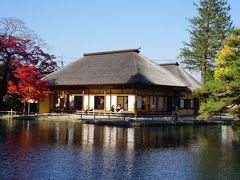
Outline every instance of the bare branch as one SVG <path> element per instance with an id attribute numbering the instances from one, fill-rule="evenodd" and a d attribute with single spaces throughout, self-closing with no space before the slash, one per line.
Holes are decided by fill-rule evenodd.
<path id="1" fill-rule="evenodd" d="M 12 36 L 25 39 L 29 39 L 35 42 L 37 46 L 41 47 L 42 48 L 47 48 L 47 44 L 33 31 L 28 28 L 22 20 L 12 17 L 9 17 L 5 18 L 1 18 L 0 21 L 0 35 L 7 36 Z"/>

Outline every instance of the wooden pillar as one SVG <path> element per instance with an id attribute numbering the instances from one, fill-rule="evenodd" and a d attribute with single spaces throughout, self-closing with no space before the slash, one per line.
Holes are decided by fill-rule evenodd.
<path id="1" fill-rule="evenodd" d="M 66 107 L 67 111 L 71 110 L 70 109 L 70 103 L 69 98 L 69 94 L 67 94 L 67 97 L 66 104 L 67 102 Z"/>
<path id="2" fill-rule="evenodd" d="M 31 103 L 29 102 L 27 103 L 28 107 L 28 115 L 30 115 L 30 107 Z"/>
<path id="3" fill-rule="evenodd" d="M 110 111 L 111 109 L 112 105 L 112 101 L 111 88 L 110 90 Z M 116 107 L 115 106 L 115 108 L 116 108 Z"/>
<path id="4" fill-rule="evenodd" d="M 107 103 L 106 98 L 106 90 L 104 90 L 104 115 L 106 112 L 106 101 Z"/>
<path id="5" fill-rule="evenodd" d="M 156 107 L 155 102 L 154 89 L 153 87 L 153 93 L 152 91 L 153 95 L 153 106 L 154 104 L 153 112 L 155 112 Z"/>
<path id="6" fill-rule="evenodd" d="M 84 98 L 84 90 L 82 93 L 82 111 L 84 111 L 84 105 L 85 107 Z"/>
<path id="7" fill-rule="evenodd" d="M 59 100 L 60 96 L 60 92 L 58 91 L 56 91 L 54 95 L 54 110 L 58 107 L 56 106 L 59 102 L 60 103 L 59 101 L 61 100 Z M 60 105 L 61 104 L 59 104 L 59 105 Z"/>
<path id="8" fill-rule="evenodd" d="M 157 113 L 158 109 L 158 96 L 156 96 L 156 103 L 155 110 Z M 156 92 L 153 93 L 156 94 Z M 155 89 L 154 90 L 155 92 Z"/>
<path id="9" fill-rule="evenodd" d="M 151 112 L 151 103 L 150 102 L 151 96 L 148 95 L 147 98 L 148 96 L 148 112 Z"/>
<path id="10" fill-rule="evenodd" d="M 194 111 L 195 115 L 197 115 L 199 110 L 200 100 L 198 98 L 194 98 Z"/>
<path id="11" fill-rule="evenodd" d="M 25 115 L 26 109 L 26 103 L 24 101 L 23 111 L 23 115 Z"/>
<path id="12" fill-rule="evenodd" d="M 52 94 L 50 94 L 49 97 L 49 107 L 48 111 L 49 113 L 52 109 Z M 38 113 L 38 109 L 37 107 L 37 111 Z"/>
<path id="13" fill-rule="evenodd" d="M 137 89 L 135 87 L 135 115 L 137 118 L 137 96 L 138 98 L 137 93 Z"/>
<path id="14" fill-rule="evenodd" d="M 88 110 L 90 110 L 90 101 L 89 88 L 88 91 Z"/>

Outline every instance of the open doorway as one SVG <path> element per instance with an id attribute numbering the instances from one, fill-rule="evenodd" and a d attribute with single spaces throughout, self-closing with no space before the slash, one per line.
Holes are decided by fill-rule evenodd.
<path id="1" fill-rule="evenodd" d="M 141 109 L 141 110 L 145 111 L 149 111 L 150 101 L 149 96 L 142 96 Z"/>
<path id="2" fill-rule="evenodd" d="M 119 106 L 120 105 L 123 109 L 124 111 L 128 111 L 128 96 L 117 96 L 117 106 Z"/>
<path id="3" fill-rule="evenodd" d="M 82 104 L 83 100 L 83 97 L 81 96 L 74 96 L 74 109 L 77 110 L 82 110 L 82 106 L 83 102 Z"/>
<path id="4" fill-rule="evenodd" d="M 95 96 L 94 99 L 94 109 L 99 110 L 104 110 L 104 96 Z"/>

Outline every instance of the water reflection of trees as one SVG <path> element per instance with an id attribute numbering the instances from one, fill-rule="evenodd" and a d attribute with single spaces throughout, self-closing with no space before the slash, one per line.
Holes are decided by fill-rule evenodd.
<path id="1" fill-rule="evenodd" d="M 180 154 L 186 158 L 180 159 L 186 167 L 189 163 L 194 162 L 190 169 L 202 178 L 206 175 L 211 179 L 217 172 L 219 177 L 226 175 L 230 172 L 238 172 L 240 155 L 239 146 L 239 136 L 231 131 L 231 127 L 221 126 L 199 126 L 201 127 L 185 126 L 177 127 L 177 126 L 149 128 L 121 128 L 106 126 L 98 126 L 94 125 L 68 122 L 28 121 L 0 121 L 0 130 L 1 140 L 6 146 L 2 146 L 8 153 L 12 163 L 16 158 L 23 162 L 29 162 L 25 160 L 41 151 L 41 148 L 49 145 L 52 147 L 73 147 L 80 152 L 84 151 L 77 162 L 82 168 L 84 172 L 91 174 L 94 171 L 100 167 L 106 171 L 118 169 L 119 163 L 124 166 L 121 170 L 135 175 L 141 171 L 143 177 L 148 171 L 135 170 L 139 164 L 146 168 L 151 167 L 148 162 L 152 161 L 151 156 L 143 155 L 147 150 L 151 149 L 156 150 L 160 149 L 177 148 L 192 154 Z M 174 153 L 170 155 L 166 152 L 166 158 L 170 157 L 173 159 L 179 159 L 179 157 L 173 157 Z M 49 157 L 54 157 L 58 150 L 50 153 Z M 192 161 L 185 157 L 189 156 L 195 160 Z M 58 161 L 60 156 L 56 156 L 54 161 Z M 166 159 L 162 155 L 160 159 Z M 26 163 L 27 168 L 30 163 Z M 150 168 L 149 172 L 154 170 Z M 46 150 L 51 151 L 52 149 Z"/>

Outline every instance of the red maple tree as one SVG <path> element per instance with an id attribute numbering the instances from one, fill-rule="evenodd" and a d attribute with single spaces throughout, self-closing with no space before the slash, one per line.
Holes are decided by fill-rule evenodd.
<path id="1" fill-rule="evenodd" d="M 45 96 L 48 96 L 50 92 L 47 86 L 48 86 L 49 82 L 48 80 L 43 80 L 42 78 L 44 77 L 41 71 L 33 64 L 29 65 L 29 63 L 22 64 L 16 61 L 17 60 L 13 60 L 12 59 L 11 64 L 15 69 L 13 73 L 13 76 L 18 80 L 14 82 L 11 80 L 8 81 L 8 93 L 11 94 L 18 94 L 21 98 L 21 102 L 24 103 L 28 102 L 29 100 L 36 101 L 34 102 L 43 100 Z"/>
<path id="2" fill-rule="evenodd" d="M 30 40 L 12 36 L 6 35 L 0 35 L 0 110 L 4 107 L 3 101 L 3 97 L 9 92 L 13 92 L 13 83 L 17 87 L 18 95 L 22 90 L 22 94 L 24 92 L 23 88 L 24 83 L 29 85 L 29 87 L 33 87 L 36 89 L 41 90 L 40 87 L 44 85 L 42 81 L 38 80 L 42 77 L 56 70 L 57 66 L 56 62 L 54 61 L 55 57 L 45 52 L 38 46 L 37 46 L 35 42 Z M 27 69 L 33 73 L 29 73 L 28 80 L 27 82 L 27 77 L 24 81 L 24 75 L 21 77 L 20 73 L 24 67 L 25 69 L 25 78 L 27 75 Z M 33 86 L 33 80 L 36 84 Z M 30 81 L 32 78 L 32 82 Z M 11 85 L 11 87 L 7 86 Z"/>

